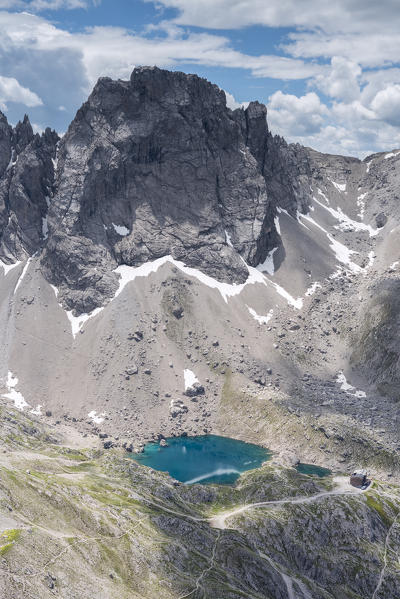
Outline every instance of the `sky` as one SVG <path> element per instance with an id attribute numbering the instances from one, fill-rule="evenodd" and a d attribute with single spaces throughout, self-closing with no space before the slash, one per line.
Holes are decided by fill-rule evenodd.
<path id="1" fill-rule="evenodd" d="M 255 99 L 267 105 L 270 131 L 285 137 L 290 142 L 298 142 L 324 152 L 364 157 L 371 153 L 400 147 L 400 0 L 237 0 L 0 0 L 0 109 L 13 125 L 28 113 L 35 130 L 40 131 L 49 126 L 63 134 L 100 75 L 127 80 L 135 66 L 150 65 L 197 74 L 217 84 L 226 92 L 228 105 L 233 108 Z"/>

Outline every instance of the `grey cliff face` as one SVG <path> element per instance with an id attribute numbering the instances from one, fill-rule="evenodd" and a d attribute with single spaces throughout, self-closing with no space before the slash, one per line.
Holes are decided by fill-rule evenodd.
<path id="1" fill-rule="evenodd" d="M 256 266 L 277 243 L 278 237 L 273 224 L 274 211 L 263 172 L 270 136 L 267 128 L 265 107 L 253 102 L 248 109 L 233 112 L 226 107 L 225 93 L 216 86 L 194 75 L 164 71 L 156 68 L 137 68 L 128 82 L 101 79 L 73 121 L 58 150 L 57 190 L 49 212 L 49 239 L 43 262 L 47 277 L 60 287 L 60 299 L 79 312 L 88 312 L 112 295 L 117 285 L 117 276 L 112 272 L 120 263 L 135 266 L 168 254 L 223 281 L 244 282 L 249 274 L 243 261 Z"/>
<path id="2" fill-rule="evenodd" d="M 113 271 L 121 264 L 135 266 L 168 255 L 221 281 L 243 283 L 249 274 L 246 264 L 255 266 L 264 261 L 269 251 L 282 243 L 274 223 L 277 205 L 292 213 L 307 211 L 313 174 L 312 157 L 309 150 L 298 145 L 289 145 L 268 131 L 265 106 L 257 102 L 250 103 L 247 109 L 230 110 L 226 105 L 225 93 L 216 86 L 194 75 L 144 67 L 135 69 L 129 81 L 99 80 L 87 102 L 81 107 L 62 141 L 48 129 L 42 136 L 34 135 L 27 117 L 12 130 L 2 115 L 0 122 L 0 255 L 7 263 L 22 259 L 44 247 L 41 263 L 45 277 L 59 289 L 59 298 L 64 307 L 82 314 L 104 304 L 115 294 L 119 279 Z"/>
<path id="3" fill-rule="evenodd" d="M 23 259 L 35 253 L 41 246 L 46 236 L 46 217 L 49 199 L 53 192 L 54 172 L 52 161 L 55 156 L 55 150 L 58 137 L 56 133 L 48 129 L 40 136 L 34 134 L 27 115 L 14 129 L 9 126 L 4 116 L 0 114 L 0 258 L 7 262 L 13 262 L 17 259 Z"/>

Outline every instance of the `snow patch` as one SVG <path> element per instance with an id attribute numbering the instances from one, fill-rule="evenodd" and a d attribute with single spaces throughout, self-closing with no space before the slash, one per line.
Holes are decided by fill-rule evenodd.
<path id="1" fill-rule="evenodd" d="M 30 411 L 31 414 L 36 415 L 42 415 L 42 413 L 41 409 L 43 406 L 39 404 L 37 407 L 31 410 Z"/>
<path id="2" fill-rule="evenodd" d="M 346 191 L 347 183 L 338 183 L 334 181 L 331 179 L 329 179 L 336 189 L 340 192 L 344 192 Z"/>
<path id="3" fill-rule="evenodd" d="M 400 150 L 398 150 L 386 154 L 384 157 L 385 160 L 389 159 L 400 154 Z"/>
<path id="4" fill-rule="evenodd" d="M 268 283 L 274 287 L 278 294 L 285 298 L 289 304 L 298 309 L 302 307 L 302 298 L 295 299 L 281 287 L 266 277 L 256 268 L 246 265 L 249 273 L 249 277 L 245 283 L 239 284 L 222 283 L 194 268 L 188 267 L 182 262 L 175 260 L 170 256 L 166 256 L 136 267 L 121 265 L 114 270 L 120 275 L 119 287 L 114 297 L 115 298 L 120 294 L 128 283 L 133 281 L 138 277 L 148 276 L 150 274 L 157 271 L 164 263 L 169 262 L 181 270 L 184 274 L 194 277 L 200 282 L 209 287 L 218 290 L 227 304 L 229 298 L 240 294 L 247 285 L 259 283 L 267 286 Z"/>
<path id="5" fill-rule="evenodd" d="M 339 371 L 338 375 L 336 379 L 336 382 L 340 384 L 342 386 L 340 388 L 348 394 L 357 397 L 361 398 L 362 397 L 366 397 L 366 393 L 362 390 L 358 390 L 353 386 L 348 383 L 344 374 L 343 371 Z"/>
<path id="6" fill-rule="evenodd" d="M 366 270 L 373 266 L 374 261 L 376 257 L 374 251 L 370 251 L 368 255 L 368 263 L 364 269 L 365 270 Z"/>
<path id="7" fill-rule="evenodd" d="M 119 285 L 113 299 L 117 298 L 122 292 L 128 283 L 134 282 L 137 277 L 146 277 L 153 273 L 157 272 L 160 267 L 168 262 L 175 266 L 185 274 L 196 279 L 201 283 L 212 289 L 218 290 L 226 304 L 229 298 L 240 294 L 246 286 L 258 283 L 265 285 L 271 284 L 278 294 L 285 298 L 289 304 L 298 309 L 302 307 L 304 299 L 300 298 L 295 299 L 284 289 L 266 277 L 256 268 L 250 266 L 245 263 L 249 273 L 247 280 L 241 284 L 234 283 L 232 284 L 221 282 L 205 274 L 197 269 L 186 266 L 183 262 L 174 259 L 168 255 L 150 262 L 145 263 L 140 266 L 136 267 L 125 265 L 121 265 L 114 270 L 119 276 Z M 73 311 L 66 311 L 67 316 L 71 324 L 72 333 L 74 338 L 81 330 L 86 321 L 98 315 L 105 307 L 99 307 L 90 313 L 77 316 L 73 316 Z M 57 299 L 58 297 L 58 290 L 55 286 L 51 285 Z"/>
<path id="8" fill-rule="evenodd" d="M 265 283 L 263 275 L 254 268 L 248 266 L 249 272 L 249 276 L 246 282 L 242 284 L 236 284 L 222 283 L 194 268 L 188 267 L 182 262 L 174 259 L 170 256 L 166 256 L 150 262 L 145 263 L 138 267 L 133 267 L 125 265 L 118 266 L 114 272 L 120 275 L 119 287 L 114 297 L 118 296 L 129 282 L 133 282 L 138 277 L 146 277 L 150 274 L 155 272 L 165 263 L 169 262 L 181 270 L 184 274 L 194 277 L 200 282 L 211 288 L 217 289 L 226 303 L 230 297 L 240 294 L 246 285 L 257 283 Z"/>
<path id="9" fill-rule="evenodd" d="M 184 383 L 185 391 L 190 388 L 196 383 L 199 383 L 199 381 L 194 373 L 189 369 L 184 369 L 183 374 L 184 372 Z"/>
<path id="10" fill-rule="evenodd" d="M 266 279 L 275 289 L 278 294 L 285 298 L 288 304 L 297 309 L 301 309 L 303 306 L 303 298 L 298 298 L 296 299 L 288 293 L 285 289 L 274 282 L 270 280 L 266 277 Z"/>
<path id="11" fill-rule="evenodd" d="M 396 261 L 392 263 L 389 268 L 393 270 L 395 270 L 399 264 L 399 261 Z"/>
<path id="12" fill-rule="evenodd" d="M 12 401 L 13 401 L 15 406 L 18 410 L 23 411 L 27 407 L 31 407 L 25 400 L 22 394 L 15 389 L 18 384 L 18 378 L 13 376 L 13 373 L 9 370 L 6 384 L 8 389 L 8 393 L 4 394 L 3 397 Z"/>
<path id="13" fill-rule="evenodd" d="M 225 230 L 225 236 L 227 245 L 231 247 L 232 248 L 233 248 L 233 244 L 232 243 L 230 234 Z"/>
<path id="14" fill-rule="evenodd" d="M 19 278 L 14 289 L 14 295 L 22 282 L 29 267 L 32 257 L 27 260 L 27 261 Z"/>
<path id="15" fill-rule="evenodd" d="M 334 253 L 337 260 L 342 263 L 347 265 L 352 272 L 357 273 L 361 272 L 362 268 L 356 264 L 351 261 L 350 255 L 359 253 L 349 249 L 341 243 L 336 240 L 329 234 L 327 230 L 317 223 L 313 218 L 308 215 L 299 215 L 304 219 L 311 223 L 325 233 L 327 237 L 330 242 L 330 247 Z M 325 208 L 327 207 L 320 204 Z"/>
<path id="16" fill-rule="evenodd" d="M 275 228 L 276 228 L 278 234 L 281 235 L 281 232 L 279 218 L 277 215 L 274 219 Z M 278 210 L 279 212 L 279 209 Z"/>
<path id="17" fill-rule="evenodd" d="M 20 264 L 21 264 L 21 261 L 18 261 L 12 264 L 5 264 L 1 259 L 0 261 L 0 266 L 3 267 L 4 272 L 4 276 L 6 276 L 8 273 L 10 271 L 16 267 Z"/>
<path id="18" fill-rule="evenodd" d="M 306 290 L 305 295 L 308 296 L 312 296 L 318 288 L 322 288 L 322 286 L 319 282 L 315 282 Z"/>
<path id="19" fill-rule="evenodd" d="M 86 321 L 93 318 L 98 314 L 105 308 L 99 307 L 94 310 L 90 313 L 84 313 L 78 316 L 74 316 L 72 311 L 65 311 L 69 321 L 70 321 L 72 333 L 74 339 L 81 330 Z"/>
<path id="20" fill-rule="evenodd" d="M 318 194 L 322 196 L 322 197 L 325 201 L 328 206 L 330 204 L 329 200 L 325 194 L 323 193 L 321 189 L 317 188 L 317 190 Z"/>
<path id="21" fill-rule="evenodd" d="M 368 192 L 366 192 L 364 193 L 359 195 L 357 199 L 357 205 L 361 211 L 356 215 L 359 216 L 361 220 L 363 220 L 365 212 L 365 203 L 364 198 L 367 196 Z"/>
<path id="22" fill-rule="evenodd" d="M 346 232 L 357 231 L 367 231 L 370 237 L 378 235 L 379 230 L 374 228 L 359 221 L 355 221 L 343 213 L 343 212 L 339 206 L 336 210 L 323 204 L 315 197 L 312 199 L 320 206 L 329 212 L 335 219 L 339 221 L 339 225 L 335 226 L 336 229 Z"/>
<path id="23" fill-rule="evenodd" d="M 272 309 L 268 312 L 267 316 L 262 316 L 258 315 L 254 309 L 250 307 L 246 304 L 246 306 L 249 312 L 254 319 L 261 324 L 266 324 L 270 321 L 273 316 L 273 309 Z"/>
<path id="24" fill-rule="evenodd" d="M 101 312 L 105 308 L 101 307 L 97 308 L 90 313 L 84 313 L 78 316 L 74 316 L 72 310 L 68 311 L 64 309 L 60 302 L 59 305 L 65 312 L 71 325 L 71 329 L 73 337 L 75 338 L 82 328 L 86 321 L 94 317 Z M 59 291 L 54 285 L 50 284 L 50 288 L 51 287 L 55 295 L 56 299 L 58 299 Z"/>
<path id="25" fill-rule="evenodd" d="M 361 272 L 362 268 L 358 265 L 352 262 L 350 258 L 351 254 L 357 254 L 358 252 L 351 250 L 336 240 L 328 233 L 328 238 L 330 242 L 330 246 L 332 250 L 335 254 L 336 259 L 340 262 L 347 265 L 352 272 L 357 273 Z"/>
<path id="26" fill-rule="evenodd" d="M 112 225 L 116 233 L 121 236 L 126 236 L 130 234 L 130 230 L 126 227 L 122 225 L 117 225 L 113 223 L 112 224 Z"/>
<path id="27" fill-rule="evenodd" d="M 97 414 L 97 411 L 94 410 L 88 413 L 88 417 L 96 424 L 100 424 L 103 422 L 106 415 L 105 411 L 100 414 Z"/>
<path id="28" fill-rule="evenodd" d="M 273 276 L 275 271 L 275 269 L 273 257 L 274 253 L 277 251 L 278 247 L 274 247 L 268 254 L 264 262 L 256 267 L 260 272 L 266 272 L 270 275 Z"/>

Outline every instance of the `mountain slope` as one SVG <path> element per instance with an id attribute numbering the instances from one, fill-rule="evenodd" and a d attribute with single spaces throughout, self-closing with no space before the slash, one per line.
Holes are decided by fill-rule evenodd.
<path id="1" fill-rule="evenodd" d="M 373 155 L 365 160 L 321 154 L 272 136 L 267 128 L 265 106 L 252 102 L 246 110 L 229 110 L 222 90 L 195 76 L 147 68 L 135 69 L 129 82 L 101 79 L 60 142 L 51 131 L 34 138 L 27 119 L 13 131 L 3 117 L 1 132 L 1 185 L 7 188 L 1 237 L 0 302 L 1 374 L 4 396 L 27 410 L 50 412 L 52 421 L 73 420 L 80 430 L 106 432 L 114 444 L 133 446 L 161 435 L 214 432 L 263 443 L 289 460 L 287 448 L 301 459 L 349 469 L 362 463 L 384 476 L 399 474 L 397 371 L 397 282 L 400 152 Z M 192 371 L 205 390 L 194 396 L 185 389 L 184 370 Z"/>
<path id="2" fill-rule="evenodd" d="M 374 596 L 383 599 L 399 599 L 400 582 L 397 557 L 400 545 L 398 514 L 400 507 L 399 486 L 376 484 L 366 494 L 351 488 L 343 477 L 319 480 L 270 463 L 257 470 L 247 472 L 235 488 L 181 484 L 162 473 L 145 468 L 114 450 L 101 452 L 93 446 L 93 438 L 83 438 L 66 427 L 45 426 L 36 419 L 2 406 L 0 424 L 0 591 L 2 597 L 19 598 L 35 597 L 73 599 L 111 599 L 152 598 L 173 599 L 215 597 L 261 599 L 363 599 Z M 74 435 L 74 448 L 66 447 L 63 442 Z"/>

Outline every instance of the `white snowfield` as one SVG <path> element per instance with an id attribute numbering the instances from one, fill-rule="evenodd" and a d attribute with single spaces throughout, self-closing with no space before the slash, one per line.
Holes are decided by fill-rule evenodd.
<path id="1" fill-rule="evenodd" d="M 227 245 L 232 248 L 234 247 L 232 243 L 230 234 L 225 230 L 225 236 Z"/>
<path id="2" fill-rule="evenodd" d="M 119 285 L 113 299 L 119 296 L 128 284 L 134 282 L 137 278 L 146 277 L 155 272 L 166 263 L 173 265 L 186 275 L 194 278 L 204 285 L 219 292 L 223 300 L 227 303 L 230 298 L 238 295 L 248 286 L 256 283 L 273 287 L 277 294 L 284 298 L 289 305 L 298 310 L 303 307 L 304 297 L 295 298 L 281 286 L 274 282 L 266 275 L 273 276 L 275 272 L 274 255 L 278 248 L 273 248 L 269 253 L 263 263 L 254 268 L 246 264 L 249 275 L 246 281 L 240 284 L 233 284 L 221 282 L 195 268 L 187 266 L 184 262 L 176 260 L 170 255 L 165 256 L 143 264 L 137 267 L 125 265 L 121 265 L 114 270 L 119 276 Z M 333 237 L 331 233 L 317 222 L 309 213 L 307 214 L 297 213 L 297 222 L 308 230 L 312 230 L 308 225 L 312 225 L 324 233 L 329 241 L 329 246 L 338 262 L 346 266 L 352 273 L 358 274 L 366 270 L 352 261 L 351 256 L 358 253 L 350 249 Z M 378 234 L 379 230 L 359 221 L 355 221 L 342 212 L 339 206 L 336 210 L 329 205 L 329 200 L 319 188 L 318 193 L 326 203 L 322 202 L 314 196 L 313 201 L 335 218 L 339 223 L 333 227 L 342 231 L 366 231 L 372 237 Z M 102 312 L 105 307 L 99 307 L 90 313 L 74 316 L 72 311 L 65 311 L 70 322 L 73 338 L 80 332 L 87 321 Z M 265 324 L 270 320 L 272 314 L 261 316 L 256 313 L 253 308 L 247 307 L 250 313 L 258 322 Z M 312 295 L 321 284 L 315 281 L 305 292 L 306 297 Z M 129 234 L 128 229 L 113 224 L 115 230 L 121 234 Z M 278 207 L 277 212 L 294 219 L 285 209 Z M 227 245 L 233 247 L 230 235 L 226 230 L 225 235 Z M 343 192 L 346 184 L 338 184 L 331 182 Z M 280 232 L 279 215 L 275 220 L 276 229 Z M 374 256 L 370 252 L 368 268 L 372 265 Z M 20 278 L 21 281 L 27 268 L 27 264 Z M 57 298 L 58 290 L 52 286 Z M 359 199 L 363 198 L 366 194 L 362 194 Z M 312 212 L 314 207 L 309 207 Z"/>
<path id="3" fill-rule="evenodd" d="M 195 374 L 189 369 L 184 369 L 183 373 L 184 375 L 184 385 L 185 391 L 190 388 L 196 383 L 199 383 L 199 381 Z"/>
<path id="4" fill-rule="evenodd" d="M 365 208 L 366 204 L 365 202 L 365 198 L 368 194 L 368 192 L 367 192 L 360 194 L 357 198 L 357 205 L 360 210 L 360 212 L 356 215 L 362 220 L 363 220 L 365 212 Z"/>
<path id="5" fill-rule="evenodd" d="M 308 296 L 312 296 L 318 288 L 322 288 L 322 286 L 319 282 L 315 282 L 306 290 L 305 295 Z"/>
<path id="6" fill-rule="evenodd" d="M 183 262 L 177 261 L 170 256 L 166 256 L 150 262 L 145 263 L 138 267 L 134 267 L 126 265 L 122 265 L 113 271 L 120 275 L 119 286 L 113 299 L 117 298 L 125 288 L 127 284 L 133 282 L 140 277 L 146 277 L 153 273 L 157 272 L 159 268 L 168 262 L 176 267 L 188 276 L 195 278 L 201 283 L 213 289 L 217 289 L 227 304 L 229 298 L 240 294 L 247 285 L 259 283 L 266 286 L 271 285 L 276 291 L 280 295 L 285 298 L 288 304 L 298 309 L 302 308 L 303 302 L 302 298 L 295 299 L 284 289 L 266 277 L 256 268 L 246 265 L 249 272 L 249 276 L 246 282 L 241 284 L 231 284 L 221 282 L 203 273 L 197 269 L 186 266 Z M 77 316 L 73 315 L 72 311 L 65 311 L 71 325 L 72 334 L 74 338 L 81 331 L 84 324 L 90 319 L 98 315 L 105 307 L 99 307 L 90 313 Z M 55 286 L 51 285 L 57 299 L 58 297 L 58 290 Z"/>
<path id="7" fill-rule="evenodd" d="M 18 378 L 14 376 L 12 372 L 9 370 L 6 384 L 8 389 L 8 393 L 7 393 L 2 396 L 14 402 L 14 405 L 18 410 L 23 411 L 27 407 L 31 407 L 25 400 L 23 396 L 20 392 L 15 389 L 18 384 Z"/>
<path id="8" fill-rule="evenodd" d="M 16 267 L 21 264 L 21 261 L 18 261 L 12 264 L 5 264 L 1 259 L 0 262 L 0 266 L 3 268 L 4 274 L 5 277 L 8 273 L 9 272 Z"/>
<path id="9" fill-rule="evenodd" d="M 15 286 L 14 290 L 14 294 L 15 294 L 22 282 L 25 276 L 28 269 L 33 258 L 33 256 L 29 258 L 28 259 L 18 280 Z"/>
<path id="10" fill-rule="evenodd" d="M 116 233 L 121 236 L 126 236 L 130 234 L 130 230 L 126 227 L 122 225 L 117 225 L 113 223 L 112 224 L 112 225 Z"/>
<path id="11" fill-rule="evenodd" d="M 400 154 L 400 150 L 395 150 L 397 151 L 393 151 L 388 153 L 384 156 L 385 161 L 386 160 L 396 156 Z"/>
<path id="12" fill-rule="evenodd" d="M 104 421 L 106 414 L 105 412 L 98 414 L 97 413 L 94 409 L 93 411 L 92 411 L 88 413 L 88 417 L 96 424 L 100 424 Z"/>
<path id="13" fill-rule="evenodd" d="M 356 397 L 366 397 L 366 393 L 364 391 L 356 389 L 356 388 L 348 383 L 344 374 L 343 371 L 339 371 L 336 381 L 338 383 L 341 385 L 341 390 L 344 390 L 347 394 L 352 395 Z"/>
<path id="14" fill-rule="evenodd" d="M 262 316 L 258 315 L 254 309 L 250 307 L 246 304 L 246 306 L 249 312 L 254 319 L 261 324 L 266 324 L 270 321 L 273 316 L 273 309 L 270 309 L 270 310 L 266 316 Z"/>
<path id="15" fill-rule="evenodd" d="M 16 390 L 18 383 L 18 379 L 10 370 L 8 373 L 6 384 L 8 392 L 1 396 L 14 402 L 14 407 L 22 412 L 25 408 L 29 408 L 32 406 L 27 403 L 24 397 L 20 392 Z M 30 410 L 31 414 L 40 416 L 42 413 L 41 408 L 44 406 L 40 405 L 37 405 L 36 408 Z"/>
<path id="16" fill-rule="evenodd" d="M 347 185 L 345 181 L 345 183 L 339 183 L 335 182 L 332 180 L 330 180 L 330 181 L 339 192 L 345 192 L 346 190 Z"/>
<path id="17" fill-rule="evenodd" d="M 313 199 L 317 204 L 329 212 L 335 219 L 339 221 L 339 224 L 335 226 L 336 229 L 341 230 L 346 232 L 351 231 L 365 231 L 369 233 L 370 237 L 375 236 L 379 233 L 379 229 L 375 229 L 371 226 L 361 222 L 353 220 L 345 214 L 343 212 L 339 206 L 336 210 L 322 203 L 314 196 Z M 362 194 L 363 198 L 367 194 Z"/>
<path id="18" fill-rule="evenodd" d="M 354 263 L 349 257 L 353 254 L 358 253 L 347 248 L 345 245 L 333 238 L 331 234 L 311 217 L 309 214 L 299 214 L 299 218 L 308 222 L 313 225 L 317 228 L 324 232 L 330 242 L 330 247 L 334 253 L 337 260 L 339 262 L 346 265 L 352 272 L 357 273 L 361 272 L 361 267 Z"/>
<path id="19" fill-rule="evenodd" d="M 274 247 L 268 254 L 264 262 L 256 267 L 260 272 L 267 272 L 269 275 L 273 276 L 275 271 L 274 259 L 273 258 L 274 253 L 278 250 L 278 247 Z"/>
<path id="20" fill-rule="evenodd" d="M 317 188 L 317 190 L 318 194 L 322 196 L 322 197 L 325 201 L 328 206 L 330 203 L 329 199 L 327 197 L 322 191 L 321 189 Z"/>

